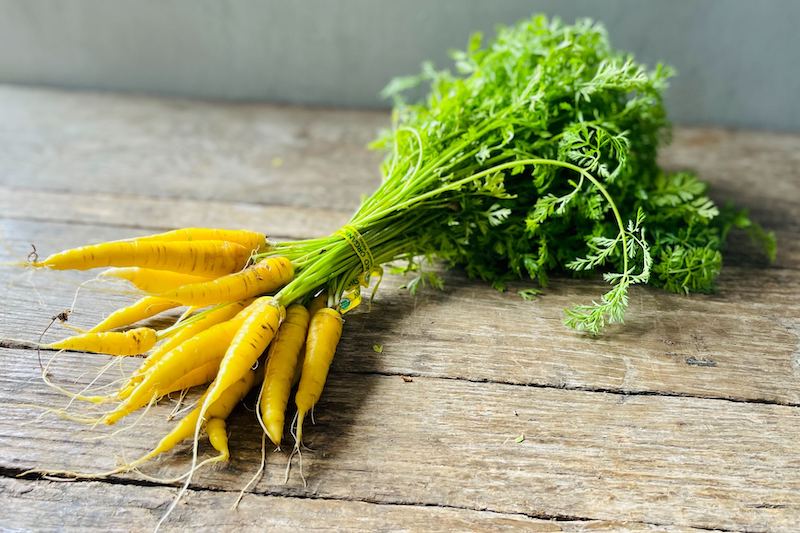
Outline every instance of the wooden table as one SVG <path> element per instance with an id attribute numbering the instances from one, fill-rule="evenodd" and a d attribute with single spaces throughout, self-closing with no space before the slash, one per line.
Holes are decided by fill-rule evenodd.
<path id="1" fill-rule="evenodd" d="M 603 284 L 556 279 L 538 300 L 524 303 L 514 290 L 501 294 L 456 272 L 447 274 L 445 291 L 409 296 L 396 276 L 386 279 L 372 310 L 350 314 L 333 371 L 306 438 L 313 451 L 304 454 L 305 488 L 296 470 L 283 484 L 287 452 L 268 453 L 266 475 L 236 512 L 227 509 L 260 462 L 260 434 L 251 411 L 241 410 L 231 420 L 232 463 L 201 471 L 168 525 L 233 530 L 379 530 L 676 531 L 697 530 L 798 531 L 800 511 L 800 136 L 680 128 L 662 160 L 669 168 L 692 167 L 713 184 L 712 197 L 737 201 L 780 237 L 778 262 L 768 267 L 743 235 L 735 234 L 716 294 L 684 297 L 646 288 L 633 289 L 628 322 L 596 340 L 573 333 L 562 327 L 562 307 L 597 296 Z M 333 231 L 378 181 L 378 157 L 363 147 L 388 120 L 385 112 L 210 103 L 6 87 L 0 89 L 0 261 L 24 260 L 33 242 L 42 254 L 88 242 L 127 237 L 184 225 L 241 226 L 265 230 L 277 238 L 317 236 Z M 99 472 L 147 451 L 169 427 L 170 402 L 158 406 L 131 431 L 100 440 L 108 431 L 65 420 L 25 404 L 63 407 L 67 399 L 41 382 L 36 352 L 7 339 L 0 349 L 0 529 L 151 529 L 175 495 L 174 486 L 130 474 L 97 481 L 54 481 L 17 475 L 35 466 Z M 77 285 L 92 274 L 67 272 L 33 272 L 4 266 L 1 279 L 0 337 L 35 341 L 53 316 L 70 305 Z M 105 283 L 84 286 L 70 323 L 88 326 L 132 297 Z M 73 391 L 88 383 L 107 357 L 63 353 L 52 363 L 51 379 Z M 151 476 L 172 476 L 186 471 L 188 446 L 143 468 Z M 121 370 L 133 369 L 137 359 L 116 360 Z M 98 383 L 119 378 L 116 365 Z M 63 336 L 67 330 L 56 326 L 44 338 Z"/>

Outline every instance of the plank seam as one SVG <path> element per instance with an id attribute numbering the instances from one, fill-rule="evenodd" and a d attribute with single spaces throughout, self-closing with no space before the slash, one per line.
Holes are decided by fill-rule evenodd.
<path id="1" fill-rule="evenodd" d="M 636 523 L 656 527 L 689 527 L 704 531 L 717 531 L 731 533 L 739 530 L 682 524 L 608 518 L 595 518 L 561 514 L 537 513 L 527 513 L 519 511 L 500 511 L 485 507 L 473 507 L 425 502 L 380 500 L 376 498 L 367 498 L 361 499 L 342 496 L 321 496 L 317 494 L 306 494 L 290 491 L 285 492 L 267 490 L 250 492 L 250 495 L 328 501 L 338 501 L 402 507 L 430 507 L 454 510 L 484 512 L 502 515 L 523 517 L 535 520 L 543 520 L 557 522 L 590 522 L 610 521 L 624 523 Z M 152 481 L 112 476 L 101 479 L 85 479 L 62 476 L 48 476 L 53 479 L 42 478 L 38 473 L 26 474 L 26 469 L 0 466 L 0 477 L 32 481 L 44 481 L 63 480 L 64 482 L 79 483 L 93 482 L 113 485 L 136 486 L 158 488 L 178 488 L 172 484 L 164 484 Z M 190 486 L 189 490 L 193 492 L 209 492 L 223 494 L 231 494 L 240 492 L 216 487 Z M 752 530 L 752 533 L 764 533 L 760 530 Z"/>
<path id="2" fill-rule="evenodd" d="M 697 399 L 738 403 L 772 405 L 793 408 L 800 408 L 800 403 L 776 400 L 760 399 L 751 399 L 662 391 L 612 389 L 608 388 L 571 385 L 555 385 L 540 383 L 523 383 L 489 379 L 439 375 L 429 375 L 411 372 L 397 372 L 374 370 L 367 371 L 349 370 L 337 370 L 342 374 L 367 375 L 378 375 L 390 377 L 403 377 L 462 381 L 479 384 L 492 384 L 534 388 L 551 389 L 606 394 L 621 396 L 654 396 Z"/>
<path id="3" fill-rule="evenodd" d="M 544 389 L 551 389 L 612 395 L 619 396 L 645 396 L 696 399 L 735 403 L 769 405 L 792 408 L 800 408 L 800 403 L 786 401 L 751 398 L 752 399 L 696 394 L 666 391 L 644 390 L 628 390 L 572 385 L 555 385 L 543 383 L 523 383 L 483 378 L 472 378 L 460 376 L 433 375 L 414 372 L 398 372 L 375 370 L 365 371 L 336 369 L 336 374 L 349 374 L 353 375 L 415 378 L 448 380 L 480 384 L 487 384 Z M 12 339 L 0 339 L 0 348 L 26 350 L 36 350 L 36 344 L 31 342 Z"/>

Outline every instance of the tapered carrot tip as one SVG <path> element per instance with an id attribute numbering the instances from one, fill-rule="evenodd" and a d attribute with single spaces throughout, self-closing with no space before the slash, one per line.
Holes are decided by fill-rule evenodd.
<path id="1" fill-rule="evenodd" d="M 209 438 L 211 445 L 220 453 L 222 462 L 230 459 L 230 454 L 228 444 L 226 424 L 225 420 L 220 418 L 211 418 L 207 423 L 206 428 L 206 432 Z"/>
<path id="2" fill-rule="evenodd" d="M 306 412 L 301 410 L 299 410 L 297 414 L 298 416 L 297 420 L 296 439 L 296 445 L 299 447 L 302 442 L 303 430 L 303 425 L 304 419 Z"/>
<path id="3" fill-rule="evenodd" d="M 283 425 L 281 421 L 271 420 L 266 423 L 267 434 L 270 439 L 276 446 L 280 446 L 283 434 Z"/>
<path id="4" fill-rule="evenodd" d="M 113 425 L 126 415 L 126 413 L 118 410 L 116 410 L 109 413 L 102 417 L 101 422 L 107 425 Z"/>

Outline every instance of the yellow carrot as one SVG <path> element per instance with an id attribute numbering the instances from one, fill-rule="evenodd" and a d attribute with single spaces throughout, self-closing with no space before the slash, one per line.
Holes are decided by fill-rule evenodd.
<path id="1" fill-rule="evenodd" d="M 304 417 L 309 410 L 314 407 L 321 395 L 327 378 L 328 371 L 342 333 L 343 325 L 343 320 L 339 312 L 330 308 L 323 308 L 313 315 L 311 320 L 307 337 L 305 357 L 300 382 L 294 399 L 298 410 L 297 423 L 297 438 L 298 446 L 302 439 L 302 429 Z"/>
<path id="2" fill-rule="evenodd" d="M 112 424 L 156 398 L 162 396 L 167 387 L 191 371 L 213 361 L 220 361 L 249 313 L 248 307 L 231 319 L 215 325 L 182 343 L 162 357 L 144 376 L 124 401 L 119 404 L 115 410 L 104 416 L 103 421 L 107 424 Z"/>
<path id="3" fill-rule="evenodd" d="M 251 299 L 239 302 L 235 302 L 209 311 L 195 321 L 185 325 L 155 348 L 138 369 L 134 372 L 126 385 L 118 392 L 118 398 L 123 399 L 129 396 L 134 388 L 161 358 L 189 339 L 215 325 L 231 319 L 251 303 Z"/>
<path id="4" fill-rule="evenodd" d="M 45 349 L 78 351 L 123 356 L 135 355 L 144 353 L 154 346 L 157 340 L 156 330 L 142 327 L 123 332 L 110 332 L 86 333 L 67 338 L 54 343 L 42 345 Z"/>
<path id="5" fill-rule="evenodd" d="M 178 379 L 160 390 L 161 395 L 163 396 L 173 392 L 179 391 L 206 384 L 211 383 L 217 375 L 220 361 L 218 360 L 213 360 L 189 371 Z"/>
<path id="6" fill-rule="evenodd" d="M 285 410 L 287 405 L 298 360 L 305 340 L 309 322 L 309 312 L 301 305 L 296 304 L 288 307 L 286 313 L 286 317 L 269 349 L 264 379 L 261 392 L 261 400 L 260 404 L 261 416 L 270 439 L 276 446 L 280 445 L 283 432 Z"/>
<path id="7" fill-rule="evenodd" d="M 112 266 L 120 267 L 135 266 L 186 273 L 201 276 L 214 277 L 231 273 L 243 269 L 250 257 L 251 251 L 238 244 L 218 240 L 183 242 L 155 241 L 118 241 L 85 246 L 68 250 L 54 254 L 43 260 L 30 263 L 33 267 L 43 267 L 59 270 L 71 269 L 80 270 Z"/>
<path id="8" fill-rule="evenodd" d="M 208 395 L 205 400 L 206 407 L 217 399 L 221 393 L 244 375 L 253 366 L 272 340 L 285 316 L 285 309 L 274 302 L 271 297 L 263 297 L 255 300 L 249 308 L 249 312 L 234 336 L 223 358 L 216 378 L 209 388 Z"/>
<path id="9" fill-rule="evenodd" d="M 208 436 L 210 444 L 220 453 L 220 461 L 228 461 L 230 457 L 228 442 L 226 421 L 221 418 L 209 418 L 206 424 L 206 432 Z"/>
<path id="10" fill-rule="evenodd" d="M 308 306 L 309 315 L 312 316 L 317 312 L 327 306 L 327 301 L 328 295 L 326 290 L 323 290 L 321 293 L 312 299 Z"/>
<path id="11" fill-rule="evenodd" d="M 225 421 L 236 406 L 246 395 L 252 387 L 256 378 L 254 371 L 250 371 L 244 376 L 221 394 L 217 401 L 212 403 L 207 410 L 206 417 L 210 421 L 206 427 L 212 446 L 220 452 L 222 460 L 227 460 L 229 456 L 227 445 L 227 434 L 223 439 L 224 425 L 220 426 L 219 422 L 210 423 L 214 420 Z M 126 466 L 126 470 L 135 467 L 173 448 L 182 441 L 193 436 L 200 413 L 200 407 L 206 395 L 201 396 L 199 405 L 183 418 L 168 435 L 163 438 L 152 451 Z"/>
<path id="12" fill-rule="evenodd" d="M 294 271 L 291 261 L 284 257 L 271 257 L 247 268 L 240 272 L 221 277 L 210 281 L 186 285 L 158 294 L 161 298 L 179 302 L 184 305 L 193 305 L 202 306 L 239 300 L 264 294 L 281 287 L 291 281 Z"/>
<path id="13" fill-rule="evenodd" d="M 328 295 L 326 290 L 324 290 L 318 295 L 312 299 L 308 306 L 309 317 L 313 317 L 318 311 L 326 307 Z M 305 358 L 305 345 L 301 350 L 299 359 L 295 369 L 292 385 L 295 386 L 299 383 L 301 376 L 303 366 L 303 362 Z"/>
<path id="14" fill-rule="evenodd" d="M 158 314 L 162 312 L 179 306 L 179 303 L 156 297 L 146 296 L 129 306 L 120 309 L 112 313 L 102 321 L 87 332 L 101 332 L 115 329 L 135 323 Z"/>
<path id="15" fill-rule="evenodd" d="M 216 240 L 232 242 L 243 246 L 251 251 L 263 252 L 268 249 L 265 234 L 247 230 L 234 230 L 211 228 L 201 228 L 194 227 L 190 228 L 183 228 L 149 236 L 135 238 L 130 240 L 143 241 L 151 240 L 166 241 L 193 241 Z"/>
<path id="16" fill-rule="evenodd" d="M 170 290 L 183 285 L 208 281 L 213 278 L 163 270 L 152 269 L 137 267 L 121 267 L 108 269 L 99 275 L 103 277 L 113 277 L 126 280 L 140 290 L 152 294 L 156 294 Z"/>

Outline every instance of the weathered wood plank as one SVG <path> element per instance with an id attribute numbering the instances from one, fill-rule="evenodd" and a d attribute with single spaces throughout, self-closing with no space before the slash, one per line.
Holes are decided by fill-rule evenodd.
<path id="1" fill-rule="evenodd" d="M 662 150 L 660 159 L 665 166 L 672 169 L 688 169 L 696 171 L 702 178 L 710 183 L 712 196 L 720 201 L 730 201 L 750 209 L 757 219 L 777 227 L 790 224 L 796 226 L 800 210 L 800 135 L 783 134 L 766 132 L 727 130 L 708 128 L 675 128 L 673 142 Z"/>
<path id="2" fill-rule="evenodd" d="M 315 451 L 303 453 L 308 488 L 304 488 L 296 470 L 287 485 L 282 484 L 286 453 L 269 453 L 266 475 L 256 493 L 362 500 L 386 504 L 434 505 L 540 516 L 570 516 L 752 531 L 793 531 L 800 518 L 800 408 L 705 399 L 635 396 L 415 377 L 411 383 L 396 377 L 352 374 L 335 370 L 316 412 L 316 425 L 306 428 L 308 443 Z M 39 382 L 36 355 L 33 351 L 1 350 L 0 367 L 0 468 L 18 470 L 36 466 L 97 472 L 114 466 L 116 457 L 134 458 L 156 442 L 169 425 L 163 418 L 172 406 L 157 406 L 135 430 L 107 440 L 88 440 L 107 431 L 104 427 L 88 428 L 49 415 L 33 423 L 37 411 L 22 404 L 62 405 L 65 400 Z M 231 418 L 232 464 L 198 474 L 196 482 L 204 487 L 238 490 L 259 462 L 259 438 L 252 412 L 240 411 Z M 104 357 L 64 353 L 52 365 L 52 377 L 60 383 L 87 383 L 92 377 L 81 373 L 101 365 Z M 149 474 L 171 476 L 187 468 L 187 447 L 145 468 Z M 119 363 L 129 370 L 136 362 L 126 358 Z"/>
<path id="3" fill-rule="evenodd" d="M 103 94 L 58 91 L 0 86 L 0 183 L 39 190 L 114 193 L 222 201 L 242 201 L 353 210 L 362 193 L 378 184 L 377 164 L 381 156 L 365 149 L 381 128 L 388 126 L 388 114 L 379 112 L 235 103 L 215 103 Z"/>
<path id="4" fill-rule="evenodd" d="M 364 148 L 389 121 L 387 112 L 294 107 L 263 104 L 211 102 L 0 86 L 0 184 L 37 190 L 139 195 L 175 198 L 307 206 L 349 210 L 356 206 L 360 195 L 369 192 L 378 184 L 378 155 Z M 662 151 L 661 161 L 669 168 L 693 168 L 712 184 L 714 197 L 737 201 L 770 220 L 782 213 L 784 221 L 797 216 L 800 181 L 796 179 L 800 161 L 800 136 L 795 135 L 702 128 L 676 128 L 673 143 Z"/>
<path id="5" fill-rule="evenodd" d="M 350 211 L 275 205 L 266 206 L 249 203 L 191 200 L 99 193 L 83 193 L 40 191 L 0 187 L 0 215 L 5 218 L 111 226 L 123 226 L 127 228 L 159 229 L 197 226 L 243 228 L 265 231 L 271 235 L 278 230 L 283 237 L 304 238 L 319 236 L 331 233 L 347 222 Z"/>
<path id="6" fill-rule="evenodd" d="M 799 327 L 800 303 L 796 297 L 800 270 L 755 267 L 725 268 L 717 295 L 678 296 L 640 287 L 634 291 L 628 322 L 596 340 L 572 333 L 561 324 L 563 307 L 592 299 L 604 289 L 599 282 L 556 280 L 536 302 L 524 302 L 512 291 L 503 295 L 479 282 L 473 282 L 456 273 L 447 274 L 445 292 L 426 291 L 415 299 L 400 289 L 403 279 L 388 275 L 370 314 L 358 311 L 350 315 L 336 364 L 343 370 L 447 377 L 548 386 L 691 395 L 800 404 L 800 340 L 793 328 Z M 0 306 L 0 336 L 35 340 L 53 316 L 71 304 L 76 287 L 93 274 L 74 272 L 22 272 L 7 269 L 0 271 L 5 296 Z M 0 261 L 27 254 L 29 242 L 36 242 L 43 253 L 84 242 L 133 236 L 140 230 L 18 221 L 0 222 L 9 249 L 0 253 Z M 88 327 L 133 298 L 108 291 L 108 284 L 84 287 L 71 323 Z M 46 338 L 54 339 L 67 332 L 55 326 Z M 384 354 L 375 354 L 372 346 L 383 344 Z"/>
<path id="7" fill-rule="evenodd" d="M 393 512 L 407 504 L 422 505 L 420 518 L 444 505 L 469 510 L 438 518 L 458 530 L 465 513 L 487 510 L 536 516 L 577 517 L 733 529 L 792 531 L 799 518 L 798 408 L 744 402 L 800 405 L 800 234 L 799 136 L 680 128 L 661 159 L 670 168 L 693 168 L 712 183 L 712 197 L 749 207 L 758 220 L 779 231 L 780 249 L 778 264 L 766 269 L 743 238 L 734 238 L 717 295 L 685 298 L 644 289 L 634 291 L 628 325 L 596 341 L 568 333 L 560 324 L 561 307 L 597 296 L 600 283 L 557 280 L 537 302 L 527 303 L 448 273 L 446 291 L 413 298 L 399 290 L 400 278 L 388 278 L 372 314 L 352 313 L 315 428 L 307 430 L 316 453 L 304 455 L 311 486 L 305 491 L 295 477 L 288 487 L 279 484 L 286 455 L 270 455 L 270 469 L 246 520 L 231 523 L 229 514 L 191 511 L 219 506 L 211 491 L 194 491 L 182 520 L 241 527 L 260 517 L 259 508 L 280 499 L 266 493 L 378 502 L 375 514 L 343 502 L 286 515 L 294 530 L 315 512 L 338 513 L 344 530 L 365 514 L 368 530 L 406 520 Z M 0 226 L 0 261 L 22 258 L 35 241 L 43 253 L 91 241 L 131 236 L 146 228 L 192 225 L 248 226 L 295 237 L 329 233 L 377 182 L 377 157 L 362 148 L 388 120 L 386 113 L 209 103 L 0 87 L 0 212 L 4 217 L 55 223 L 4 220 Z M 113 441 L 83 442 L 83 438 L 102 433 L 51 417 L 23 426 L 36 415 L 20 403 L 63 405 L 63 400 L 39 383 L 34 351 L 0 349 L 0 468 L 16 469 L 45 464 L 95 470 L 113 465 L 115 453 L 131 458 L 156 442 L 169 425 L 156 416 Z M 70 304 L 75 286 L 89 275 L 77 273 L 22 273 L 4 268 L 1 272 L 0 336 L 35 337 L 53 314 Z M 258 431 L 246 412 L 233 418 L 233 465 L 200 474 L 197 486 L 236 491 L 257 463 Z M 74 323 L 91 325 L 125 299 L 117 293 L 95 291 L 82 297 Z M 105 361 L 102 357 L 66 353 L 53 376 L 66 383 Z M 92 484 L 58 485 L 25 481 L 61 491 L 61 497 L 88 514 L 96 498 L 76 492 Z M 149 472 L 177 472 L 186 467 L 185 455 L 161 460 Z M 738 402 L 590 392 L 583 390 L 728 398 Z M 97 520 L 114 513 L 114 503 L 101 504 Z M 484 527 L 496 529 L 504 517 L 492 515 Z M 149 486 L 164 493 L 153 508 L 166 504 L 172 492 Z M 417 375 L 411 383 L 379 374 Z M 104 483 L 95 493 L 120 487 Z M 383 344 L 383 354 L 373 353 L 373 344 Z"/>
<path id="8" fill-rule="evenodd" d="M 534 533 L 604 531 L 629 533 L 649 531 L 701 531 L 670 526 L 625 522 L 535 519 L 524 516 L 432 506 L 406 505 L 384 505 L 358 501 L 254 495 L 248 496 L 235 511 L 227 510 L 235 496 L 230 493 L 207 491 L 191 491 L 162 530 L 169 531 L 185 531 L 189 529 L 204 531 L 334 531 L 416 531 L 439 532 L 466 531 L 525 531 Z M 92 482 L 71 483 L 0 478 L 0 505 L 7 510 L 1 524 L 4 529 L 45 530 L 149 531 L 153 528 L 176 492 L 167 488 Z"/>

